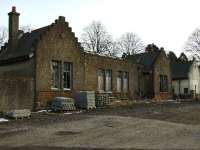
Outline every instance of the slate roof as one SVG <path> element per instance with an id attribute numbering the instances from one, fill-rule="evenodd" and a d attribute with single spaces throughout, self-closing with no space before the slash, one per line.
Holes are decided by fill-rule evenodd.
<path id="1" fill-rule="evenodd" d="M 193 61 L 180 61 L 179 60 L 171 62 L 171 67 L 172 79 L 186 79 L 188 78 L 188 74 L 190 70 L 190 68 L 193 63 Z"/>
<path id="2" fill-rule="evenodd" d="M 40 39 L 41 35 L 47 31 L 49 26 L 48 26 L 34 30 L 30 33 L 24 33 L 20 39 L 18 41 L 17 47 L 14 49 L 10 49 L 8 45 L 2 49 L 0 53 L 0 62 L 4 62 L 4 61 L 21 57 L 27 56 L 34 51 L 33 46 L 36 41 Z"/>
<path id="3" fill-rule="evenodd" d="M 138 54 L 132 55 L 127 56 L 127 58 L 125 58 L 131 62 L 139 64 L 142 64 L 144 67 L 144 71 L 147 72 L 151 71 L 153 68 L 154 63 L 159 55 L 161 51 L 159 50 L 160 51 L 146 52 Z"/>

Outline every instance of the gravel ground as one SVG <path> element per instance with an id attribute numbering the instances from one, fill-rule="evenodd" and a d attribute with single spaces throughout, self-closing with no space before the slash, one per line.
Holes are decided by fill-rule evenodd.
<path id="1" fill-rule="evenodd" d="M 139 149 L 137 150 L 150 149 L 200 149 L 200 102 L 189 102 L 179 102 L 155 103 L 140 103 L 132 105 L 120 107 L 114 107 L 94 110 L 81 113 L 73 113 L 72 115 L 51 113 L 33 113 L 31 119 L 27 119 L 7 122 L 5 123 L 0 123 L 0 150 L 54 150 L 61 150 L 68 149 L 72 150 L 85 149 L 105 149 L 109 150 L 113 149 L 120 150 Z"/>

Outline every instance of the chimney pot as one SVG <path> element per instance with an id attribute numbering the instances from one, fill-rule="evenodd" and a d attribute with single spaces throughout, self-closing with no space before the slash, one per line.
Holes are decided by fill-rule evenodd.
<path id="1" fill-rule="evenodd" d="M 65 17 L 63 16 L 59 16 L 58 20 L 62 22 L 65 22 Z"/>
<path id="2" fill-rule="evenodd" d="M 16 7 L 14 5 L 12 8 L 12 12 L 16 12 Z"/>

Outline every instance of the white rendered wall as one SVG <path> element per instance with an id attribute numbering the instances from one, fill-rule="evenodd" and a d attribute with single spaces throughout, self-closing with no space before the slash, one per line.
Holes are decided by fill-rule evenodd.
<path id="1" fill-rule="evenodd" d="M 183 80 L 180 80 L 180 94 L 179 91 L 179 80 L 173 80 L 172 82 L 172 86 L 174 90 L 174 94 L 177 95 L 182 94 L 180 95 L 184 94 L 184 88 L 188 88 L 188 91 L 190 91 L 189 84 L 190 86 L 189 81 L 190 80 L 185 80 L 187 79 Z"/>
<path id="2" fill-rule="evenodd" d="M 194 62 L 190 69 L 189 75 L 190 85 L 190 90 L 194 90 L 195 92 L 195 88 L 196 90 L 196 94 L 199 94 L 200 92 L 200 77 L 199 68 L 196 62 Z M 196 88 L 195 87 L 196 85 Z"/>

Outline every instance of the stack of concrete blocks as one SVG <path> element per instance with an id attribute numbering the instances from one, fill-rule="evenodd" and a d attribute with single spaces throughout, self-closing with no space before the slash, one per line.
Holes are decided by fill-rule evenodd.
<path id="1" fill-rule="evenodd" d="M 96 96 L 96 106 L 99 107 L 103 107 L 111 104 L 112 101 L 111 100 L 113 99 L 111 95 L 111 93 L 105 93 L 107 92 L 103 93 L 97 93 Z"/>
<path id="2" fill-rule="evenodd" d="M 65 98 L 65 102 L 66 102 L 64 106 L 65 108 L 65 110 L 70 110 L 68 111 L 75 110 L 76 110 L 75 104 L 75 100 L 71 98 Z"/>
<path id="3" fill-rule="evenodd" d="M 52 109 L 59 110 L 65 110 L 69 111 L 76 110 L 75 104 L 75 100 L 73 98 L 65 97 L 55 97 L 53 100 L 52 105 Z"/>
<path id="4" fill-rule="evenodd" d="M 6 113 L 7 116 L 11 118 L 17 119 L 21 118 L 19 119 L 28 118 L 29 118 L 31 114 L 31 111 L 28 109 L 21 109 L 19 110 L 13 110 Z"/>
<path id="5" fill-rule="evenodd" d="M 90 109 L 94 109 L 96 108 L 95 103 L 95 92 L 93 91 L 79 91 L 81 92 L 77 92 L 76 95 L 76 106 L 81 109 L 85 109 L 89 110 Z"/>

